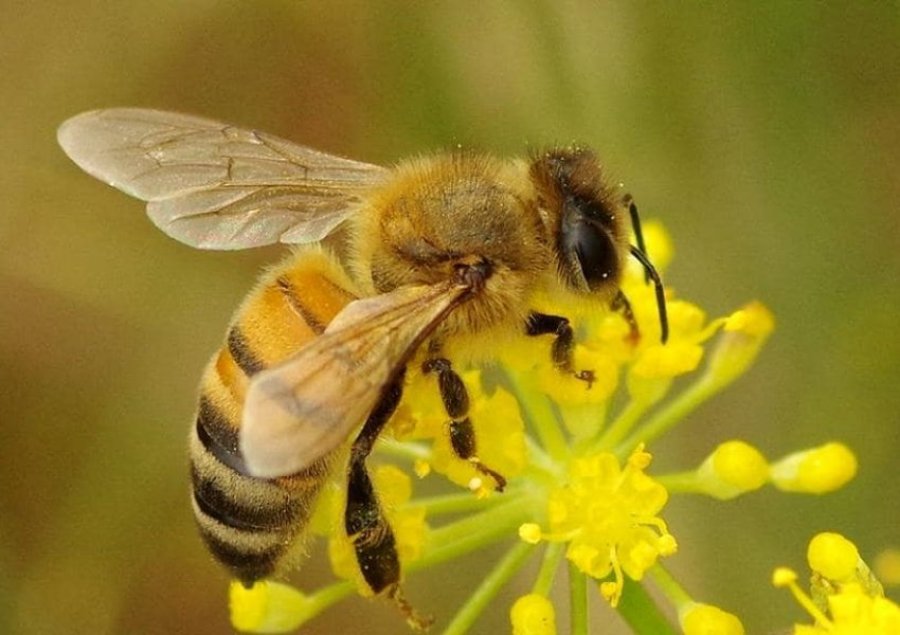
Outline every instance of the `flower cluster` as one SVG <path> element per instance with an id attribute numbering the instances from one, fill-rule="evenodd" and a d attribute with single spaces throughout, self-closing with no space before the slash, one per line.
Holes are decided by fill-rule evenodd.
<path id="1" fill-rule="evenodd" d="M 574 299 L 562 307 L 559 299 L 535 298 L 535 309 L 568 316 L 578 328 L 574 356 L 576 370 L 591 370 L 591 380 L 563 374 L 549 360 L 549 338 L 520 336 L 503 343 L 495 364 L 470 368 L 461 374 L 469 392 L 479 462 L 506 477 L 509 486 L 500 494 L 478 464 L 458 458 L 449 441 L 448 421 L 432 377 L 411 371 L 404 400 L 390 424 L 390 437 L 378 442 L 375 458 L 396 464 L 373 469 L 378 494 L 396 535 L 399 557 L 405 576 L 495 543 L 507 543 L 509 548 L 448 623 L 449 611 L 437 611 L 444 633 L 466 633 L 500 590 L 530 560 L 538 557 L 541 563 L 531 589 L 510 607 L 511 631 L 520 635 L 556 634 L 556 610 L 549 598 L 563 560 L 568 568 L 571 633 L 588 633 L 588 595 L 592 587 L 640 632 L 659 632 L 646 624 L 667 620 L 640 583 L 648 577 L 674 606 L 684 633 L 744 633 L 739 619 L 730 613 L 692 598 L 660 563 L 689 543 L 663 520 L 667 501 L 674 495 L 703 495 L 724 501 L 769 485 L 784 491 L 822 494 L 840 487 L 856 474 L 855 456 L 836 441 L 769 460 L 744 440 L 723 440 L 698 467 L 676 473 L 651 475 L 649 447 L 704 402 L 733 382 L 751 366 L 773 329 L 774 319 L 766 307 L 754 301 L 725 316 L 709 319 L 701 308 L 679 297 L 668 287 L 669 340 L 661 344 L 656 298 L 641 269 L 630 267 L 621 285 L 641 330 L 637 338 L 623 315 Z M 339 483 L 322 497 L 314 526 L 328 538 L 332 569 L 341 580 L 308 595 L 274 581 L 232 590 L 232 617 L 236 629 L 251 632 L 281 632 L 295 628 L 354 591 L 371 595 L 359 572 L 341 518 L 344 497 Z M 671 260 L 672 248 L 661 225 L 645 226 L 649 251 L 660 270 Z M 462 487 L 450 493 L 424 498 L 413 496 L 412 479 L 433 479 L 437 474 Z"/>
<path id="2" fill-rule="evenodd" d="M 885 597 L 882 586 L 861 558 L 855 545 L 844 537 L 835 533 L 821 533 L 812 538 L 807 551 L 807 561 L 812 572 L 809 596 L 797 584 L 797 574 L 789 568 L 781 567 L 775 570 L 772 581 L 776 586 L 789 588 L 794 596 L 815 622 L 811 625 L 796 624 L 793 631 L 794 635 L 889 635 L 900 633 L 900 606 Z"/>

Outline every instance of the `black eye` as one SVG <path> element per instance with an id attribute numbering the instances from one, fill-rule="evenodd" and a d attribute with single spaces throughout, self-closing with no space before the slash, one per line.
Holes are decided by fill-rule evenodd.
<path id="1" fill-rule="evenodd" d="M 597 223 L 583 217 L 579 217 L 563 223 L 560 238 L 562 253 L 566 254 L 571 264 L 579 268 L 589 288 L 593 291 L 616 279 L 618 272 L 618 260 L 615 247 L 606 230 Z"/>

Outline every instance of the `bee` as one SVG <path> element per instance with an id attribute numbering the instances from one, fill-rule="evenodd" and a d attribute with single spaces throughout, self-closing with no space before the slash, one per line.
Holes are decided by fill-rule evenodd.
<path id="1" fill-rule="evenodd" d="M 150 219 L 169 236 L 198 249 L 246 249 L 279 242 L 300 245 L 283 263 L 265 275 L 232 318 L 223 347 L 213 356 L 202 377 L 198 410 L 189 441 L 194 513 L 202 536 L 213 555 L 246 585 L 284 573 L 294 561 L 318 493 L 331 474 L 342 468 L 348 481 L 344 529 L 352 541 L 363 578 L 375 593 L 397 593 L 401 573 L 393 533 L 384 515 L 364 463 L 402 396 L 405 368 L 414 363 L 435 377 L 448 420 L 447 431 L 455 454 L 471 462 L 502 491 L 506 479 L 479 461 L 467 390 L 446 354 L 459 342 L 516 331 L 553 337 L 549 352 L 557 369 L 591 384 L 592 372 L 573 366 L 574 329 L 567 317 L 536 312 L 529 303 L 538 291 L 575 293 L 622 310 L 636 338 L 638 326 L 619 284 L 628 255 L 638 259 L 655 286 L 663 342 L 668 334 L 663 285 L 643 246 L 636 205 L 605 182 L 597 156 L 585 146 L 557 147 L 514 160 L 458 151 L 412 159 L 387 168 L 330 155 L 259 132 L 193 116 L 143 109 L 111 109 L 86 112 L 63 123 L 57 136 L 63 149 L 84 171 L 145 202 Z M 343 225 L 347 231 L 341 259 L 316 244 Z"/>

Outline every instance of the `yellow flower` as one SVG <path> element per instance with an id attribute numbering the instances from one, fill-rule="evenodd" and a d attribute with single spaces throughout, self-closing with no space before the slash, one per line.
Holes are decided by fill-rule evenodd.
<path id="1" fill-rule="evenodd" d="M 679 613 L 679 619 L 684 635 L 744 635 L 744 629 L 742 624 L 736 616 L 712 605 L 690 602 Z"/>
<path id="2" fill-rule="evenodd" d="M 674 553 L 676 545 L 663 520 L 657 516 L 667 501 L 667 491 L 644 472 L 651 456 L 638 447 L 623 467 L 612 453 L 601 453 L 574 459 L 569 468 L 566 484 L 550 492 L 547 511 L 550 532 L 543 533 L 534 524 L 527 524 L 520 528 L 520 536 L 529 543 L 539 539 L 568 542 L 566 556 L 583 573 L 598 580 L 613 574 L 614 580 L 600 589 L 613 606 L 617 605 L 624 583 L 623 574 L 640 581 L 647 569 L 655 563 L 658 557 Z"/>
<path id="3" fill-rule="evenodd" d="M 494 483 L 485 483 L 489 478 L 480 473 L 473 463 L 459 458 L 453 449 L 448 431 L 450 421 L 443 407 L 434 377 L 413 373 L 407 393 L 410 397 L 404 407 L 392 420 L 394 435 L 402 439 L 432 439 L 431 457 L 428 462 L 418 462 L 416 472 L 423 477 L 433 471 L 444 475 L 453 482 L 464 487 L 471 487 L 473 483 L 482 484 L 473 488 L 487 494 L 494 489 Z M 524 425 L 517 400 L 505 389 L 498 386 L 489 395 L 482 387 L 482 373 L 479 369 L 462 372 L 461 377 L 469 393 L 470 407 L 469 416 L 472 421 L 485 422 L 475 428 L 477 456 L 480 462 L 508 478 L 518 475 L 524 468 L 527 462 L 525 447 Z"/>
<path id="4" fill-rule="evenodd" d="M 888 548 L 877 555 L 874 562 L 874 568 L 877 573 L 878 578 L 886 585 L 895 586 L 900 584 L 900 549 L 892 548 Z"/>
<path id="5" fill-rule="evenodd" d="M 269 581 L 258 582 L 250 588 L 245 587 L 240 583 L 235 581 L 230 584 L 229 598 L 232 625 L 238 631 L 252 633 L 283 633 L 293 631 L 315 614 L 314 606 L 303 593 L 288 585 Z"/>
<path id="6" fill-rule="evenodd" d="M 742 441 L 734 440 L 719 445 L 697 470 L 696 475 L 698 490 L 722 500 L 727 500 L 761 487 L 767 482 L 769 474 L 769 466 L 762 454 L 752 446 Z"/>
<path id="7" fill-rule="evenodd" d="M 849 581 L 855 574 L 860 557 L 856 546 L 838 533 L 825 532 L 816 535 L 810 542 L 807 552 L 807 559 L 811 569 L 825 577 L 837 581 Z"/>
<path id="8" fill-rule="evenodd" d="M 723 386 L 728 384 L 745 372 L 755 360 L 762 347 L 774 329 L 775 324 L 773 315 L 765 306 L 758 302 L 752 302 L 729 316 L 724 322 L 722 338 L 712 353 L 707 370 L 707 376 L 710 381 Z"/>
<path id="9" fill-rule="evenodd" d="M 798 587 L 796 574 L 788 568 L 777 568 L 772 580 L 776 586 L 789 588 L 796 599 L 815 621 L 813 625 L 795 625 L 794 635 L 894 635 L 900 632 L 900 606 L 885 598 L 881 586 L 860 558 L 855 545 L 839 534 L 823 533 L 814 537 L 809 546 L 807 557 L 813 571 L 811 598 Z"/>
<path id="10" fill-rule="evenodd" d="M 556 635 L 555 612 L 553 605 L 544 595 L 532 593 L 518 598 L 510 610 L 510 618 L 513 635 Z"/>
<path id="11" fill-rule="evenodd" d="M 771 478 L 776 487 L 784 491 L 821 494 L 833 491 L 843 486 L 855 476 L 857 468 L 857 461 L 851 450 L 841 443 L 831 442 L 815 448 L 793 453 L 772 464 L 771 469 Z"/>

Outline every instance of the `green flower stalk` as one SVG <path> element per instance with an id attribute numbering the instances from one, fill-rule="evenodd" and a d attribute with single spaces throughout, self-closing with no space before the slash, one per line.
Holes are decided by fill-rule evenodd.
<path id="1" fill-rule="evenodd" d="M 775 325 L 772 314 L 755 301 L 726 316 L 709 320 L 703 310 L 667 289 L 670 340 L 661 345 L 656 299 L 640 268 L 629 269 L 622 284 L 642 333 L 636 340 L 623 316 L 574 299 L 561 307 L 559 298 L 534 298 L 535 310 L 569 316 L 579 328 L 574 367 L 593 370 L 591 383 L 561 373 L 552 365 L 544 338 L 512 337 L 498 346 L 497 360 L 488 366 L 473 364 L 462 375 L 470 394 L 470 413 L 476 429 L 479 462 L 504 476 L 509 484 L 501 494 L 476 463 L 459 459 L 450 444 L 445 413 L 432 378 L 410 371 L 403 401 L 389 424 L 389 433 L 375 449 L 382 462 L 372 471 L 376 490 L 395 535 L 400 562 L 407 580 L 431 566 L 503 542 L 508 550 L 492 568 L 488 563 L 481 582 L 461 608 L 435 608 L 437 630 L 446 634 L 466 633 L 527 562 L 538 561 L 538 572 L 530 591 L 502 610 L 510 615 L 510 631 L 518 635 L 551 635 L 562 631 L 557 615 L 568 612 L 570 633 L 592 633 L 588 597 L 593 592 L 618 609 L 636 633 L 744 633 L 737 616 L 693 598 L 661 565 L 690 541 L 664 520 L 670 496 L 699 494 L 726 501 L 770 484 L 781 490 L 821 494 L 842 486 L 855 475 L 856 458 L 839 442 L 792 453 L 772 463 L 743 440 L 722 440 L 699 466 L 672 474 L 651 474 L 651 444 L 716 393 L 728 386 L 752 365 Z M 260 633 L 292 631 L 350 594 L 373 595 L 359 572 L 351 540 L 343 531 L 344 488 L 337 478 L 320 497 L 311 528 L 328 541 L 328 552 L 337 582 L 306 594 L 276 581 L 260 583 L 251 589 L 231 588 L 232 621 L 237 630 Z M 648 250 L 662 270 L 671 259 L 671 244 L 660 224 L 645 225 Z M 415 496 L 414 480 L 441 478 L 459 487 L 453 492 L 425 498 Z M 674 609 L 679 625 L 671 625 L 641 586 L 649 579 Z M 551 588 L 567 582 L 570 607 L 563 612 L 551 602 Z M 395 599 L 416 629 L 429 625 L 397 594 Z M 565 558 L 569 576 L 558 575 Z"/>

